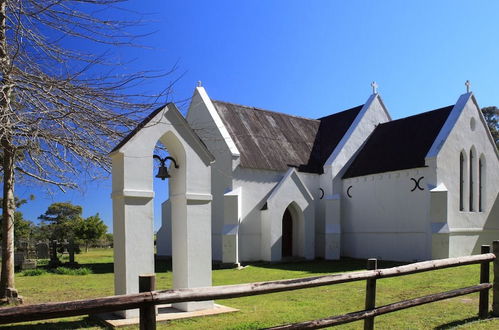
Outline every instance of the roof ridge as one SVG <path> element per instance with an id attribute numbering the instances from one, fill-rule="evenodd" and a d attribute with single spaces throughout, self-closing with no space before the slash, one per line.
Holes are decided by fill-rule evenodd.
<path id="1" fill-rule="evenodd" d="M 346 112 L 355 110 L 359 108 L 361 108 L 366 104 L 362 104 L 345 110 L 340 111 L 336 113 L 333 113 L 319 118 L 316 120 L 322 120 L 332 116 L 334 116 L 345 113 Z"/>
<path id="2" fill-rule="evenodd" d="M 378 126 L 386 125 L 389 124 L 399 122 L 403 120 L 411 119 L 415 117 L 419 117 L 425 115 L 427 115 L 434 112 L 447 110 L 451 110 L 454 106 L 454 104 L 447 106 L 431 110 L 417 114 L 389 121 L 384 123 L 380 123 Z"/>
<path id="3" fill-rule="evenodd" d="M 240 107 L 247 108 L 253 110 L 254 110 L 282 115 L 286 116 L 291 117 L 308 120 L 311 121 L 315 121 L 319 122 L 321 120 L 310 118 L 294 115 L 289 114 L 272 110 L 264 109 L 252 106 L 249 106 L 236 103 L 223 101 L 211 99 L 212 102 L 223 103 L 233 105 Z"/>
<path id="4" fill-rule="evenodd" d="M 430 149 L 450 114 L 454 105 L 440 108 L 422 113 L 380 124 L 373 130 L 343 175 L 343 179 L 368 175 L 423 167 L 427 167 L 425 159 L 429 149 Z"/>

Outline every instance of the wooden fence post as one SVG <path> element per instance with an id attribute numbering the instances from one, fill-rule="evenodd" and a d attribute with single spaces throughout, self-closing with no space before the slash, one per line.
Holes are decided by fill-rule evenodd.
<path id="1" fill-rule="evenodd" d="M 489 311 L 489 289 L 480 291 L 479 296 L 479 318 L 484 319 L 488 317 Z M 482 262 L 480 266 L 480 283 L 489 283 L 490 277 L 489 275 L 490 271 L 490 262 L 488 261 L 486 262 Z M 481 245 L 481 254 L 490 253 L 490 245 Z"/>
<path id="2" fill-rule="evenodd" d="M 365 310 L 369 310 L 375 308 L 376 292 L 376 279 L 375 278 L 371 279 L 366 279 L 366 293 L 365 306 Z M 364 330 L 370 330 L 374 329 L 374 317 L 370 317 L 365 319 L 364 320 Z M 377 270 L 377 258 L 370 258 L 367 262 L 367 270 Z"/>
<path id="3" fill-rule="evenodd" d="M 492 315 L 498 317 L 499 315 L 499 257 L 499 240 L 494 240 L 496 241 L 493 241 L 492 249 L 492 253 L 496 255 L 496 257 L 493 262 L 494 267 L 493 270 L 494 274 L 493 289 L 493 294 Z"/>
<path id="4" fill-rule="evenodd" d="M 140 330 L 156 330 L 156 319 L 155 304 L 144 304 L 140 309 Z M 147 292 L 155 290 L 155 274 L 145 274 L 143 275 L 139 275 L 139 292 Z"/>

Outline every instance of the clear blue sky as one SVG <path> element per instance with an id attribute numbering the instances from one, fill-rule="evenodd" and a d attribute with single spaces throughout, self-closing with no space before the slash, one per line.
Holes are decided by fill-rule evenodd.
<path id="1" fill-rule="evenodd" d="M 469 79 L 480 106 L 499 105 L 499 1 L 295 1 L 285 0 L 235 1 L 144 0 L 130 2 L 127 8 L 149 14 L 143 31 L 157 31 L 142 41 L 152 49 L 116 50 L 119 57 L 136 60 L 122 69 L 129 70 L 140 68 L 165 69 L 178 62 L 178 69 L 170 79 L 182 76 L 175 86 L 171 100 L 178 101 L 191 97 L 196 81 L 201 80 L 209 95 L 215 99 L 259 107 L 301 116 L 316 118 L 364 103 L 371 92 L 370 82 L 374 80 L 379 84 L 379 91 L 394 119 L 453 104 L 465 90 L 464 82 Z M 81 192 L 58 193 L 48 196 L 38 187 L 17 186 L 16 194 L 24 198 L 33 192 L 37 198 L 20 208 L 27 219 L 34 220 L 53 202 L 67 201 L 84 206 L 84 217 L 98 212 L 108 225 L 112 225 L 110 179 L 86 185 Z M 166 182 L 155 182 L 156 206 L 166 198 Z M 159 212 L 154 227 L 159 228 Z"/>

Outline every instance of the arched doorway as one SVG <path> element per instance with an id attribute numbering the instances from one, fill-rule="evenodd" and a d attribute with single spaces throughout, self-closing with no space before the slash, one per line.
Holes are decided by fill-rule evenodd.
<path id="1" fill-rule="evenodd" d="M 293 219 L 290 211 L 288 206 L 285 211 L 282 220 L 282 258 L 293 256 Z"/>
<path id="2" fill-rule="evenodd" d="M 304 248 L 305 232 L 303 211 L 296 202 L 291 202 L 285 210 L 282 218 L 281 247 L 281 258 L 298 257 L 305 257 Z"/>

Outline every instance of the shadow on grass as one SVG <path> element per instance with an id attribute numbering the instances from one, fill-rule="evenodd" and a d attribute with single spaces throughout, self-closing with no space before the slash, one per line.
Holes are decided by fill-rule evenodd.
<path id="1" fill-rule="evenodd" d="M 91 269 L 94 274 L 100 274 L 113 273 L 114 271 L 114 264 L 112 263 L 87 263 L 85 264 L 79 264 L 80 267 L 85 267 Z"/>
<path id="2" fill-rule="evenodd" d="M 85 267 L 91 269 L 94 274 L 99 274 L 114 273 L 114 263 L 80 263 L 78 267 Z M 155 272 L 171 272 L 172 270 L 171 260 L 155 260 Z"/>
<path id="3" fill-rule="evenodd" d="M 92 272 L 94 274 L 100 274 L 113 273 L 114 271 L 114 267 L 113 263 L 79 263 L 78 265 L 74 266 L 69 266 L 70 269 L 71 268 L 89 268 Z M 44 269 L 48 271 L 55 269 L 56 268 L 51 268 L 47 266 L 40 266 L 42 267 L 38 267 L 38 269 Z M 66 264 L 61 264 L 61 267 L 68 267 Z"/>
<path id="4" fill-rule="evenodd" d="M 83 268 L 83 267 L 91 269 L 93 274 L 105 274 L 114 272 L 114 264 L 111 262 L 107 263 L 79 263 L 77 268 Z M 171 260 L 155 260 L 155 272 L 172 272 L 172 267 Z M 49 269 L 48 266 L 42 266 L 41 268 L 45 269 Z M 61 266 L 65 266 L 63 263 Z"/>
<path id="5" fill-rule="evenodd" d="M 271 263 L 266 262 L 248 263 L 249 264 L 257 267 L 290 271 L 299 271 L 311 273 L 335 273 L 340 272 L 361 271 L 366 269 L 367 261 L 362 259 L 343 258 L 340 260 L 331 261 L 325 260 L 313 260 L 309 261 L 299 260 L 287 262 Z M 406 264 L 406 263 L 387 261 L 378 261 L 378 268 L 386 268 L 398 266 Z"/>
<path id="6" fill-rule="evenodd" d="M 172 272 L 172 265 L 171 258 L 169 259 L 156 259 L 155 262 L 155 272 L 159 273 L 160 272 Z"/>
<path id="7" fill-rule="evenodd" d="M 440 330 L 449 329 L 453 329 L 459 326 L 476 322 L 481 321 L 486 321 L 486 319 L 484 320 L 481 319 L 477 316 L 473 317 L 472 317 L 461 320 L 454 321 L 449 323 L 438 326 L 433 329 Z"/>
<path id="8" fill-rule="evenodd" d="M 86 316 L 83 320 L 67 321 L 60 321 L 50 320 L 34 324 L 13 324 L 2 326 L 0 326 L 0 329 L 29 330 L 48 330 L 52 329 L 56 330 L 71 329 L 82 329 L 99 327 L 100 328 L 105 328 L 98 322 L 93 320 Z"/>
<path id="9" fill-rule="evenodd" d="M 276 269 L 290 271 L 299 271 L 311 273 L 333 273 L 365 270 L 366 268 L 367 261 L 362 259 L 343 258 L 339 260 L 330 261 L 326 260 L 304 260 L 300 259 L 275 263 L 265 262 L 256 262 L 242 263 L 245 265 L 250 265 L 261 268 Z M 114 272 L 114 267 L 113 263 L 80 263 L 78 267 L 85 267 L 91 269 L 94 274 L 105 274 Z M 158 273 L 172 272 L 172 266 L 171 259 L 155 259 L 155 272 Z M 398 266 L 406 264 L 406 263 L 387 261 L 378 261 L 378 268 L 386 268 Z M 214 264 L 213 267 L 214 270 L 221 268 L 219 264 Z"/>

